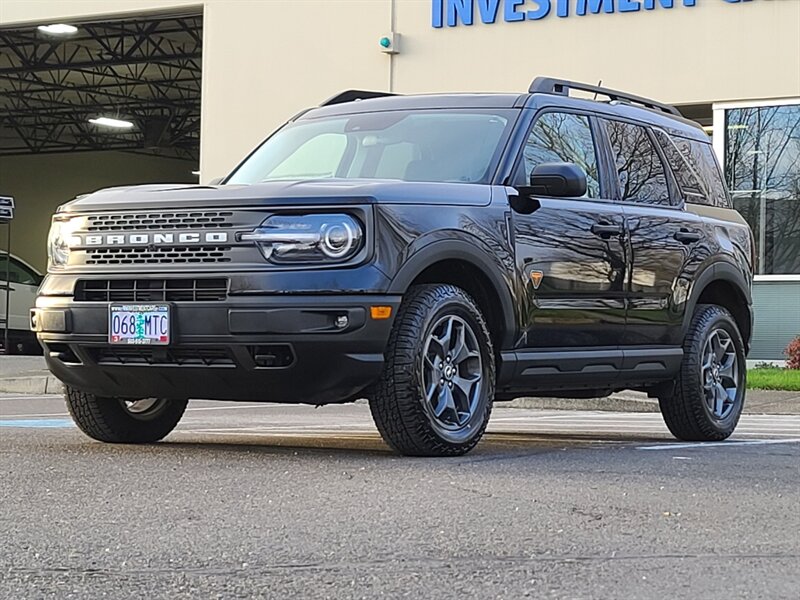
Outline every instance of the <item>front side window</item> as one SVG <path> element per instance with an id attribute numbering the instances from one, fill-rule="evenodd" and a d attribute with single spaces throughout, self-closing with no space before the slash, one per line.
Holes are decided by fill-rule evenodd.
<path id="1" fill-rule="evenodd" d="M 605 121 L 607 131 L 618 175 L 620 200 L 655 205 L 670 205 L 671 203 L 665 168 L 660 157 L 645 128 L 640 126 L 618 121 Z"/>
<path id="2" fill-rule="evenodd" d="M 408 181 L 470 183 L 489 183 L 518 110 L 441 109 L 374 112 L 339 116 L 301 119 L 284 127 L 258 148 L 227 180 L 227 184 L 251 184 L 279 180 L 301 180 L 331 178 L 348 179 L 386 179 Z"/>
<path id="3" fill-rule="evenodd" d="M 536 166 L 545 163 L 562 162 L 573 163 L 582 168 L 587 178 L 587 198 L 600 198 L 600 187 L 597 156 L 594 140 L 588 117 L 569 113 L 548 112 L 539 117 L 533 127 L 524 149 L 525 182 L 529 181 L 532 172 Z"/>

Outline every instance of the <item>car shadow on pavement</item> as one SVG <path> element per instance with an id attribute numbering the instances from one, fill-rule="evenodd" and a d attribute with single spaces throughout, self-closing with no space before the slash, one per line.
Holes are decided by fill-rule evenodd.
<path id="1" fill-rule="evenodd" d="M 268 433 L 242 435 L 234 432 L 215 435 L 210 441 L 208 432 L 182 431 L 179 437 L 172 435 L 158 446 L 217 452 L 218 451 L 285 455 L 303 453 L 317 455 L 321 452 L 333 452 L 342 456 L 383 456 L 394 453 L 381 439 L 378 434 L 367 433 L 351 434 L 331 433 L 297 434 L 276 434 Z M 613 446 L 617 447 L 645 443 L 664 443 L 667 438 L 649 435 L 598 436 L 589 434 L 537 433 L 489 433 L 478 446 L 464 458 L 517 456 L 521 454 L 532 455 L 568 449 L 594 449 Z"/>

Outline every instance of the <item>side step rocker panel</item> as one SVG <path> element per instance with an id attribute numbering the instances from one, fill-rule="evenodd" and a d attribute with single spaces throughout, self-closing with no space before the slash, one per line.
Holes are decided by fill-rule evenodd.
<path id="1" fill-rule="evenodd" d="M 644 386 L 670 380 L 678 373 L 683 356 L 683 350 L 679 347 L 618 348 L 595 349 L 555 349 L 506 351 L 501 353 L 502 363 L 498 380 L 498 396 L 511 395 L 527 392 L 538 394 L 545 391 L 585 390 L 589 389 L 610 390 Z"/>

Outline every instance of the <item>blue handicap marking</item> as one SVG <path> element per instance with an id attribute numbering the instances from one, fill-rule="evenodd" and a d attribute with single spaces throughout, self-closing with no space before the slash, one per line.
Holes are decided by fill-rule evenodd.
<path id="1" fill-rule="evenodd" d="M 63 418 L 65 419 L 4 419 L 0 420 L 0 427 L 25 428 L 67 428 L 75 426 L 70 419 Z"/>

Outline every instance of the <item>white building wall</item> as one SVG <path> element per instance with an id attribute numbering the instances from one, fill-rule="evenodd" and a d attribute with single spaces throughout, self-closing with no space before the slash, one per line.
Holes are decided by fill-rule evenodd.
<path id="1" fill-rule="evenodd" d="M 204 9 L 204 66 L 201 156 L 203 181 L 224 174 L 266 135 L 298 111 L 348 87 L 404 92 L 525 90 L 534 75 L 543 74 L 605 84 L 675 104 L 800 96 L 800 0 L 757 0 L 735 3 L 719 0 L 699 0 L 692 9 L 675 0 L 675 8 L 620 14 L 592 14 L 559 19 L 553 14 L 539 21 L 486 24 L 437 29 L 431 27 L 431 0 L 109 0 L 0 0 L 0 25 L 82 20 L 163 10 Z M 402 53 L 392 58 L 380 52 L 377 40 L 390 30 L 393 21 L 402 37 Z"/>

